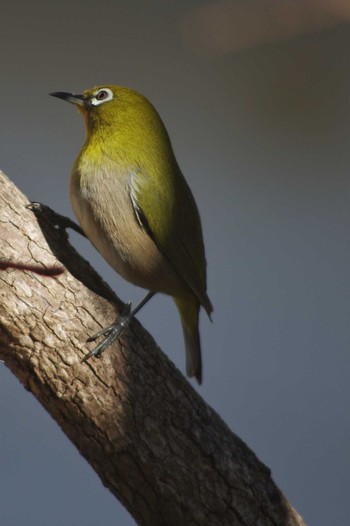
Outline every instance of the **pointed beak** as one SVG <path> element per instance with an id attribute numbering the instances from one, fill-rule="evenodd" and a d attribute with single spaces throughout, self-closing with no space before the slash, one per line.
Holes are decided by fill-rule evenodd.
<path id="1" fill-rule="evenodd" d="M 66 92 L 54 92 L 49 94 L 50 95 L 61 99 L 65 101 L 69 102 L 78 106 L 84 106 L 85 100 L 83 95 L 78 95 Z"/>

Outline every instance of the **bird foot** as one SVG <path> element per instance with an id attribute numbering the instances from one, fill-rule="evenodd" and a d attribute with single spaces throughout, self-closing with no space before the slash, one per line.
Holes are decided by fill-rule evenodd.
<path id="1" fill-rule="evenodd" d="M 113 324 L 99 331 L 87 339 L 87 342 L 91 342 L 96 340 L 101 336 L 106 336 L 99 345 L 92 350 L 87 353 L 81 362 L 87 362 L 88 359 L 93 356 L 97 358 L 100 358 L 103 352 L 122 334 L 129 324 L 132 318 L 131 309 L 131 301 L 124 306 L 124 307 L 121 313 Z"/>
<path id="2" fill-rule="evenodd" d="M 74 230 L 85 237 L 86 237 L 80 226 L 73 221 L 69 218 L 62 215 L 56 212 L 48 206 L 42 203 L 38 202 L 30 202 L 25 208 L 29 209 L 36 215 L 44 215 L 51 225 L 55 227 L 60 230 L 66 231 L 67 228 Z"/>

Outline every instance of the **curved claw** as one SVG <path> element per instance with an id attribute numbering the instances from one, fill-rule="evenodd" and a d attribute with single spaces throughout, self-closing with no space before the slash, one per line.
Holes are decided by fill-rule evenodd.
<path id="1" fill-rule="evenodd" d="M 89 359 L 91 357 L 95 355 L 95 349 L 94 349 L 90 351 L 84 356 L 83 360 L 82 358 L 82 363 L 86 363 Z"/>
<path id="2" fill-rule="evenodd" d="M 46 206 L 46 205 L 41 204 L 43 203 L 33 201 L 26 205 L 25 208 L 30 210 L 33 211 L 43 211 Z"/>

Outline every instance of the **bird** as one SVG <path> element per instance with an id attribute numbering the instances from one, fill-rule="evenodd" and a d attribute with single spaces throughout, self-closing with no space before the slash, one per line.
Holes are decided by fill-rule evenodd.
<path id="1" fill-rule="evenodd" d="M 113 324 L 90 337 L 88 342 L 104 336 L 103 342 L 85 356 L 84 361 L 93 356 L 99 356 L 120 334 L 130 322 L 134 314 L 156 293 L 163 293 L 172 297 L 179 312 L 184 337 L 186 360 L 186 373 L 188 377 L 195 377 L 200 385 L 202 381 L 202 363 L 199 327 L 199 311 L 202 306 L 210 319 L 213 307 L 207 293 L 206 262 L 200 215 L 193 195 L 178 165 L 168 133 L 156 109 L 146 97 L 131 88 L 113 85 L 104 85 L 85 90 L 80 94 L 64 92 L 54 92 L 49 94 L 75 105 L 84 117 L 86 132 L 85 141 L 73 165 L 70 181 L 70 199 L 74 213 L 83 232 L 112 268 L 126 280 L 147 290 L 147 296 L 131 311 L 130 303 Z"/>

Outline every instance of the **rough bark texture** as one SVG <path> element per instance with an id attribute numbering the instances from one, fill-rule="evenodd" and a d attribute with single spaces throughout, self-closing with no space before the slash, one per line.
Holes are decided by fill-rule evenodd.
<path id="1" fill-rule="evenodd" d="M 305 524 L 274 483 L 269 471 L 192 388 L 136 321 L 100 360 L 94 359 L 83 365 L 81 360 L 87 350 L 86 337 L 113 320 L 122 304 L 86 262 L 72 248 L 65 233 L 54 228 L 42 217 L 38 221 L 33 213 L 24 207 L 29 202 L 0 171 L 0 357 L 22 383 L 43 405 L 95 470 L 104 484 L 127 508 L 138 524 L 157 526 L 211 525 L 224 526 L 292 526 Z M 17 268 L 6 267 L 6 262 L 52 267 L 65 266 L 64 272 L 55 278 Z"/>

